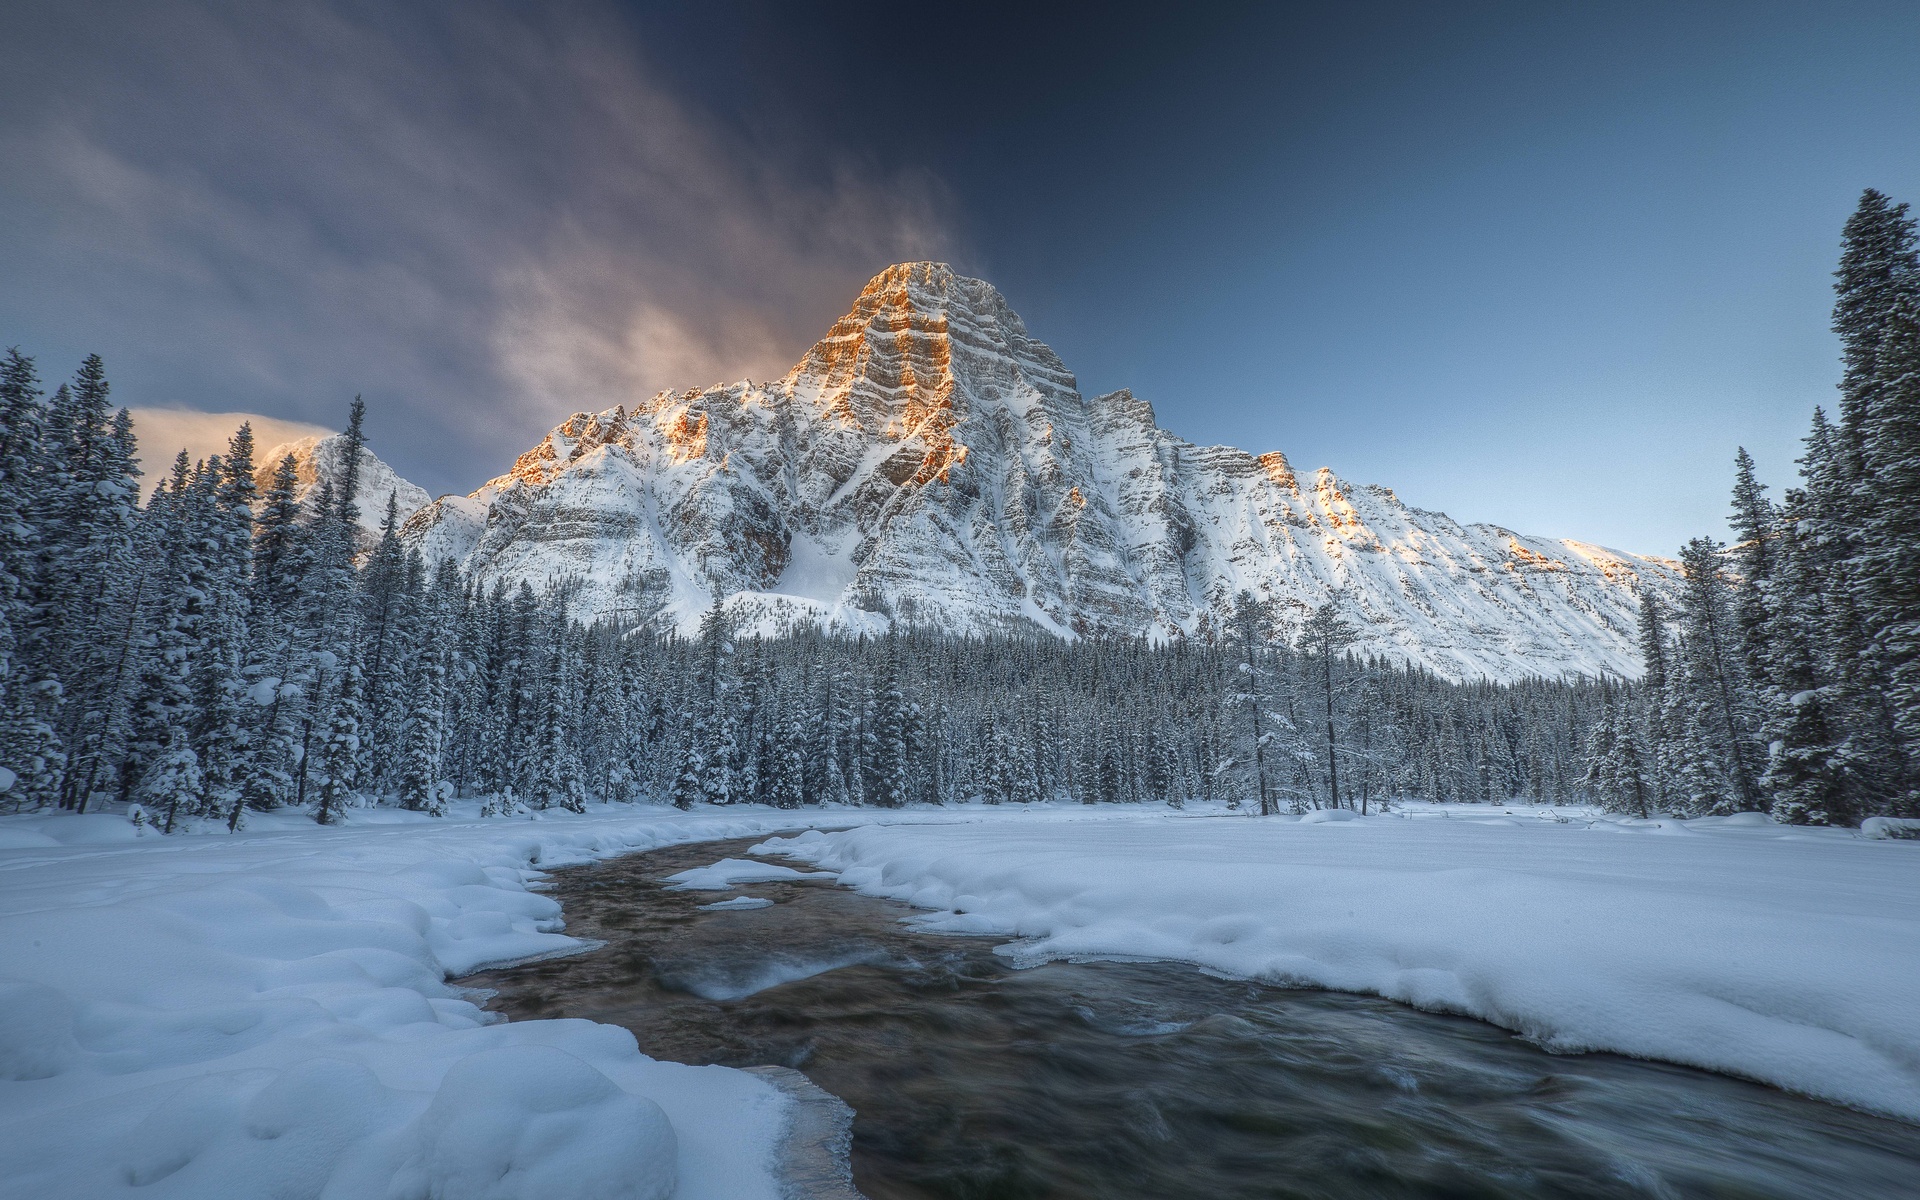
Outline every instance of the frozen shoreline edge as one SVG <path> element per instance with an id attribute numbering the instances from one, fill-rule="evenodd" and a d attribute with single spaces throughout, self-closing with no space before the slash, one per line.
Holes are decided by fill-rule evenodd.
<path id="1" fill-rule="evenodd" d="M 840 887 L 920 908 L 923 930 L 1000 937 L 1019 965 L 1086 959 L 1158 959 L 1266 984 L 1381 997 L 1423 1011 L 1476 1018 L 1554 1053 L 1599 1052 L 1699 1069 L 1909 1124 L 1920 1123 L 1920 1085 L 1902 981 L 1917 978 L 1915 956 L 1874 952 L 1888 932 L 1918 918 L 1903 861 L 1861 855 L 1875 840 L 1713 818 L 1598 828 L 1654 841 L 1585 843 L 1585 830 L 1530 829 L 1523 842 L 1435 821 L 1419 836 L 1387 824 L 1354 842 L 1363 822 L 1302 828 L 1280 823 L 1233 837 L 1182 825 L 1183 845 L 1143 844 L 1120 827 L 1089 827 L 1067 840 L 1036 831 L 1016 846 L 990 829 L 861 830 L 771 839 L 751 851 L 841 873 Z M 1408 924 L 1354 918 L 1385 895 L 1428 918 Z M 1836 903 L 1829 881 L 1844 874 L 1871 902 Z M 1436 863 L 1442 829 L 1468 865 Z M 1290 915 L 1278 922 L 1270 906 L 1278 898 Z M 1176 848 L 1185 870 L 1166 870 Z M 1308 829 L 1340 829 L 1339 842 Z"/>
<path id="2" fill-rule="evenodd" d="M 799 1070 L 777 1066 L 759 1066 L 740 1069 L 759 1078 L 783 1093 L 789 1100 L 788 1119 L 781 1138 L 774 1148 L 774 1172 L 783 1200 L 865 1200 L 854 1184 L 851 1169 L 851 1129 L 855 1113 L 843 1100 L 815 1084 Z"/>

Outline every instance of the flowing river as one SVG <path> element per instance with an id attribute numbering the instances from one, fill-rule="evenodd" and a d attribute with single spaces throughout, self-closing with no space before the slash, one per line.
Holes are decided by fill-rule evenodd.
<path id="1" fill-rule="evenodd" d="M 665 890 L 664 876 L 744 853 L 751 840 L 682 846 L 555 872 L 551 884 L 572 934 L 609 943 L 593 953 L 481 974 L 459 982 L 496 991 L 488 1006 L 513 1018 L 582 1017 L 628 1027 L 649 1056 L 697 1064 L 794 1066 L 853 1107 L 855 1184 L 872 1200 L 1169 1197 L 1595 1197 L 1834 1198 L 1920 1197 L 1920 1129 L 1704 1072 L 1604 1055 L 1552 1056 L 1484 1022 L 1426 1014 L 1382 1000 L 1226 981 L 1171 963 L 1061 963 L 1017 971 L 992 952 L 998 940 L 926 934 L 900 922 L 913 910 L 818 882 L 744 885 L 729 893 Z M 741 896 L 772 901 L 762 908 L 704 909 L 700 906 Z"/>

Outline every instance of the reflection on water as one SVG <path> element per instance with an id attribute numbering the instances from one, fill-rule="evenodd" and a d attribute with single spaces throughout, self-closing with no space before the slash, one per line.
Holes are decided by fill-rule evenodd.
<path id="1" fill-rule="evenodd" d="M 743 852 L 752 840 L 667 849 L 556 873 L 554 894 L 565 907 L 569 932 L 610 943 L 594 953 L 462 980 L 499 991 L 491 1006 L 515 1018 L 586 1017 L 629 1027 L 649 1055 L 683 1062 L 796 1066 L 855 1108 L 855 1182 L 871 1198 L 1153 1197 L 1920 1197 L 1920 1129 L 1700 1072 L 1603 1055 L 1551 1056 L 1481 1022 L 1423 1014 L 1385 1001 L 1219 980 L 1175 964 L 1056 964 L 1017 972 L 992 953 L 993 940 L 920 934 L 898 923 L 909 910 L 817 882 L 745 885 L 741 893 L 774 901 L 768 908 L 711 910 L 715 894 L 662 891 L 661 877 Z"/>

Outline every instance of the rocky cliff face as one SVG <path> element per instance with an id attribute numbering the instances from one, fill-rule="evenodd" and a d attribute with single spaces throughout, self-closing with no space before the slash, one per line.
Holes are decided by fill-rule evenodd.
<path id="1" fill-rule="evenodd" d="M 1291 623 L 1332 597 L 1361 632 L 1358 650 L 1423 664 L 1450 678 L 1639 672 L 1631 644 L 1637 587 L 1670 588 L 1672 565 L 1570 541 L 1528 537 L 1407 507 L 1387 488 L 1349 485 L 1325 469 L 1300 477 L 1281 454 L 1195 446 L 1158 427 L 1150 405 L 1125 391 L 1087 399 L 1055 353 L 1032 337 L 995 288 L 934 263 L 896 265 L 873 279 L 847 315 L 781 380 L 663 393 L 632 406 L 574 415 L 472 497 L 444 497 L 414 514 L 404 535 L 434 558 L 451 555 L 482 581 L 579 582 L 572 602 L 581 616 L 659 612 L 689 623 L 716 589 L 762 630 L 804 621 L 872 631 L 898 620 L 969 632 L 1036 628 L 1060 635 L 1203 635 L 1218 629 L 1239 590 L 1251 590 Z"/>

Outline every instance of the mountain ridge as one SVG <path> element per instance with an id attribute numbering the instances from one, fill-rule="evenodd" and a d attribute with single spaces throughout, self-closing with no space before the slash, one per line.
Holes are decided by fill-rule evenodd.
<path id="1" fill-rule="evenodd" d="M 1348 484 L 1325 467 L 1302 479 L 1283 453 L 1197 446 L 1159 427 L 1150 403 L 1125 389 L 1089 399 L 1056 353 L 1033 337 L 996 288 L 937 263 L 906 263 L 876 274 L 844 317 L 780 380 L 661 392 L 635 404 L 572 414 L 501 475 L 466 497 L 444 496 L 411 516 L 403 536 L 430 557 L 454 556 L 482 585 L 571 579 L 579 615 L 656 614 L 685 627 L 718 590 L 751 628 L 771 632 L 805 622 L 869 633 L 901 620 L 965 633 L 1038 629 L 1058 635 L 1206 636 L 1217 632 L 1240 589 L 1270 601 L 1283 631 L 1332 598 L 1362 633 L 1354 649 L 1426 666 L 1449 678 L 1638 674 L 1632 635 L 1639 588 L 1668 592 L 1676 579 L 1672 564 L 1568 539 L 1537 538 L 1404 505 L 1388 487 Z"/>

